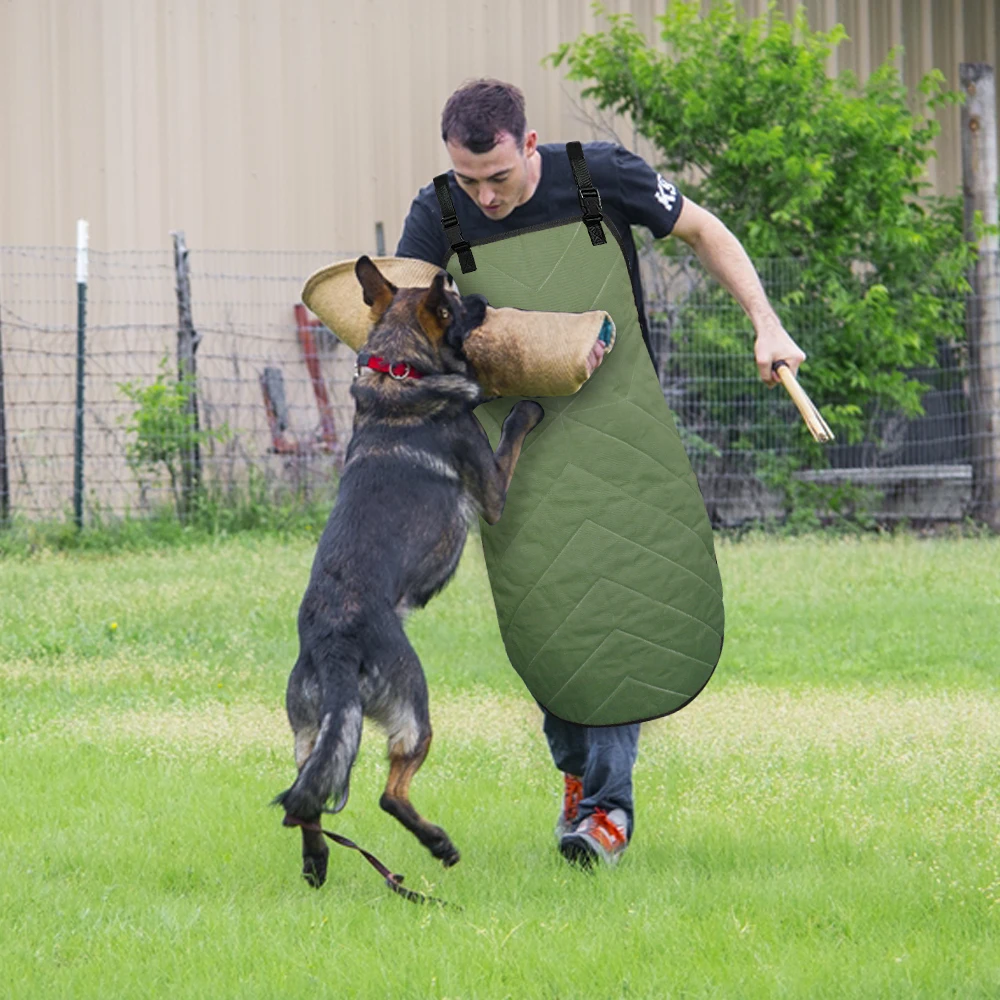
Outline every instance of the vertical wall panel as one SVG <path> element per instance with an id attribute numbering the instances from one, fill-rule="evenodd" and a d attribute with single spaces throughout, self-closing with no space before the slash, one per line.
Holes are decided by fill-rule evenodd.
<path id="1" fill-rule="evenodd" d="M 855 5 L 854 0 L 836 0 L 836 21 L 844 27 L 848 36 L 837 49 L 837 72 L 848 70 L 857 74 L 856 41 L 856 28 Z"/>
<path id="2" fill-rule="evenodd" d="M 43 4 L 18 3 L 0 6 L 0 45 L 4 46 L 0 64 L 6 68 L 6 87 L 3 98 L 8 124 L 0 153 L 5 167 L 0 170 L 4 194 L 3 212 L 0 216 L 2 238 L 7 243 L 44 242 L 31 234 L 36 232 L 49 238 L 58 231 L 51 192 L 55 191 L 54 162 L 46 132 L 51 132 L 51 124 L 45 128 L 46 119 L 51 122 L 55 100 L 50 46 L 43 30 L 47 12 Z M 51 193 L 48 199 L 40 195 L 45 188 Z"/>
<path id="3" fill-rule="evenodd" d="M 134 126 L 133 179 L 135 194 L 132 241 L 134 246 L 144 246 L 144 234 L 152 232 L 161 219 L 162 205 L 161 194 L 164 184 L 161 136 L 156 110 L 163 81 L 157 71 L 158 57 L 158 42 L 155 12 L 153 16 L 133 17 L 130 44 L 134 54 L 135 73 L 129 83 L 133 90 Z"/>
<path id="4" fill-rule="evenodd" d="M 242 60 L 248 10 L 241 13 L 239 0 L 215 0 L 198 11 L 198 34 L 204 43 L 197 64 L 188 63 L 184 71 L 193 74 L 202 98 L 198 113 L 199 144 L 202 154 L 191 166 L 202 171 L 206 190 L 212 193 L 205 201 L 200 227 L 177 217 L 170 224 L 170 228 L 184 229 L 189 245 L 195 247 L 202 245 L 205 233 L 230 228 L 234 246 L 244 245 L 249 236 L 249 220 L 258 210 L 244 211 L 248 181 L 258 170 L 258 165 L 245 145 L 245 129 L 250 121 L 258 120 L 264 111 L 258 105 L 259 92 L 249 74 L 253 71 Z M 243 94 L 243 100 L 231 100 L 233 94 Z M 175 161 L 175 168 L 183 169 L 182 163 Z M 279 136 L 274 136 L 272 142 L 280 142 Z"/>
<path id="5" fill-rule="evenodd" d="M 920 0 L 919 11 L 919 54 L 920 58 L 917 64 L 916 80 L 919 81 L 928 70 L 935 67 L 934 29 L 933 20 L 933 0 Z M 938 178 L 940 155 L 942 148 L 942 142 L 939 138 L 937 145 L 939 157 L 930 159 L 927 170 L 928 181 L 938 189 Z M 921 98 L 917 97 L 918 106 Z"/>
<path id="6" fill-rule="evenodd" d="M 955 22 L 952 0 L 937 0 L 932 6 L 932 65 L 942 71 L 948 84 L 952 86 L 957 85 L 957 66 L 954 56 L 957 26 Z M 937 163 L 936 182 L 941 190 L 953 190 L 957 179 L 952 158 L 944 155 L 944 151 L 957 149 L 959 141 L 959 124 L 955 115 L 937 114 L 941 129 L 938 145 L 939 154 Z"/>
<path id="7" fill-rule="evenodd" d="M 837 0 L 822 0 L 822 18 L 818 21 L 809 20 L 811 27 L 816 28 L 822 26 L 822 30 L 829 32 L 839 22 L 837 10 Z M 827 61 L 827 74 L 833 77 L 837 75 L 841 69 L 840 49 L 838 45 L 830 54 Z"/>
<path id="8" fill-rule="evenodd" d="M 89 217 L 95 248 L 168 247 L 170 228 L 184 228 L 193 247 L 374 249 L 374 222 L 383 222 L 387 248 L 393 250 L 413 193 L 450 164 L 439 136 L 440 114 L 447 96 L 466 79 L 489 75 L 517 82 L 527 97 L 529 123 L 544 141 L 616 136 L 652 161 L 656 151 L 624 119 L 580 101 L 581 84 L 539 62 L 561 42 L 605 27 L 586 0 L 429 0 L 421 5 L 382 0 L 4 0 L 0 10 L 0 243 L 72 244 L 76 217 Z M 916 83 L 934 65 L 956 86 L 961 60 L 998 63 L 998 0 L 805 0 L 811 26 L 827 29 L 840 20 L 852 37 L 830 61 L 830 72 L 851 67 L 863 80 L 899 41 L 906 47 L 901 70 L 917 107 Z M 928 178 L 942 191 L 956 191 L 959 177 L 958 110 L 939 111 L 942 132 Z M 655 19 L 668 0 L 612 0 L 609 11 L 632 11 L 639 26 L 662 51 Z M 766 10 L 766 0 L 745 0 L 748 16 Z M 780 0 L 778 9 L 790 16 L 796 0 Z"/>

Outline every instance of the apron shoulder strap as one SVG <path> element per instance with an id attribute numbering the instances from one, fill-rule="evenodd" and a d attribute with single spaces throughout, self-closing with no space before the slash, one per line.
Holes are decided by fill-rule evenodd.
<path id="1" fill-rule="evenodd" d="M 599 192 L 593 183 L 580 141 L 566 142 L 566 150 L 577 185 L 582 215 L 593 246 L 606 244 L 606 237 L 601 223 L 602 217 L 602 202 Z M 449 188 L 447 172 L 434 177 L 435 189 L 442 215 L 441 221 L 448 241 L 453 251 L 458 255 L 463 274 L 477 270 L 470 244 L 464 239 Z"/>
<path id="2" fill-rule="evenodd" d="M 434 177 L 435 188 L 442 215 L 442 224 L 446 237 L 454 252 L 458 255 L 463 274 L 477 270 L 470 244 L 464 238 L 458 220 L 453 201 L 449 190 L 447 172 Z"/>
<path id="3" fill-rule="evenodd" d="M 583 219 L 591 239 L 592 245 L 596 246 L 607 243 L 601 223 L 602 217 L 602 204 L 599 192 L 593 184 L 580 141 L 566 142 L 566 150 L 578 188 L 578 196 L 583 215 Z"/>

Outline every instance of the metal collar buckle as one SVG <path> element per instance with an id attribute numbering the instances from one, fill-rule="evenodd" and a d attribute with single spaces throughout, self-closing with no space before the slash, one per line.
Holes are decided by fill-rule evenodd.
<path id="1" fill-rule="evenodd" d="M 388 374 L 395 380 L 400 381 L 407 378 L 420 379 L 425 374 L 412 367 L 412 363 L 399 361 L 394 362 L 382 357 L 374 355 L 368 352 L 362 351 L 357 354 L 354 378 L 359 378 L 362 370 L 368 368 L 381 373 Z M 403 371 L 398 374 L 393 370 L 402 365 Z"/>

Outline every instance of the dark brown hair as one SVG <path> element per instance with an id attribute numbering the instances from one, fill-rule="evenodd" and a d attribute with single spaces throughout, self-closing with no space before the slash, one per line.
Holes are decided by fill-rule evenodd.
<path id="1" fill-rule="evenodd" d="M 525 102 L 523 93 L 516 86 L 494 79 L 480 79 L 465 84 L 451 95 L 443 110 L 441 124 L 442 140 L 460 145 L 477 154 L 488 152 L 496 145 L 500 131 L 512 134 L 519 150 L 523 145 L 526 129 Z"/>

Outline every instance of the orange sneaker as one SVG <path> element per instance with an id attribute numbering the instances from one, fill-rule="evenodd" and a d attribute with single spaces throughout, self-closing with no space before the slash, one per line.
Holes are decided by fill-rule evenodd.
<path id="1" fill-rule="evenodd" d="M 583 796 L 583 789 L 582 778 L 564 772 L 564 796 L 562 809 L 556 827 L 556 836 L 559 840 L 576 825 L 579 804 Z"/>
<path id="2" fill-rule="evenodd" d="M 626 812 L 619 808 L 608 812 L 598 807 L 592 814 L 584 819 L 571 831 L 563 835 L 560 840 L 560 852 L 569 860 L 589 869 L 597 858 L 610 866 L 616 863 L 628 844 Z"/>

